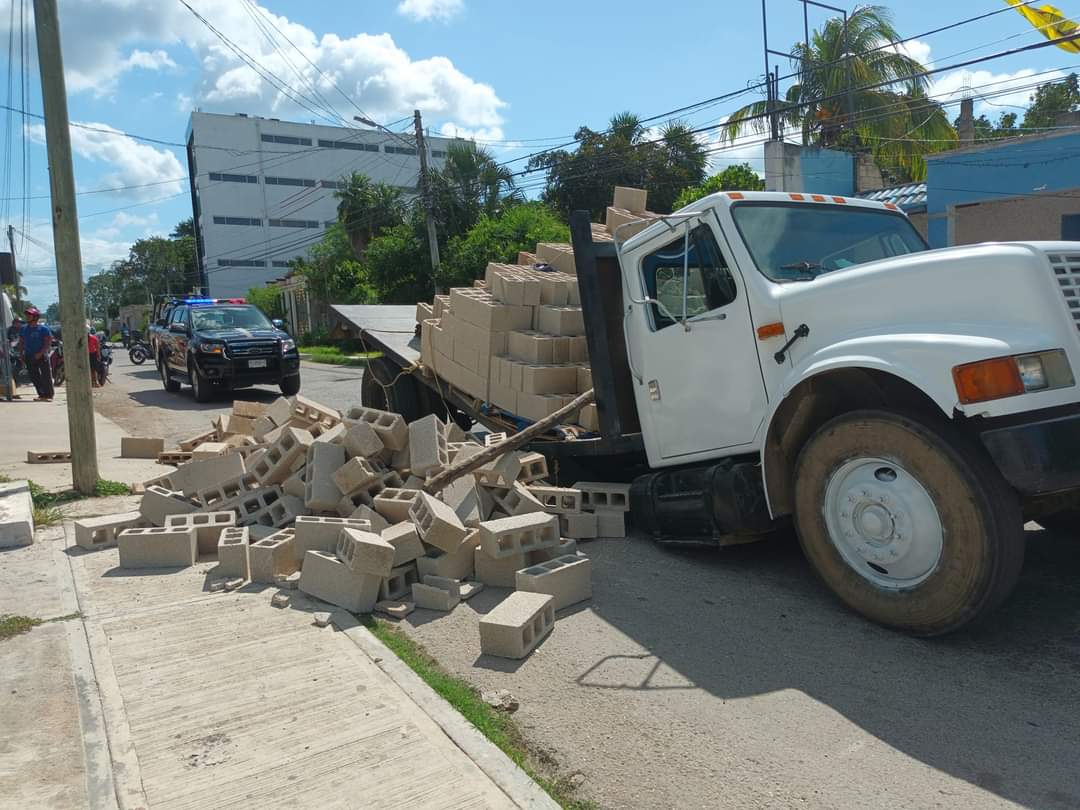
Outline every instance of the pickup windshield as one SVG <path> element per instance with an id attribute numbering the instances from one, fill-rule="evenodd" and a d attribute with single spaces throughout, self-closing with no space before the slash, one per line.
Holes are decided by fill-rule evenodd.
<path id="1" fill-rule="evenodd" d="M 198 306 L 190 308 L 193 328 L 197 331 L 208 331 L 232 329 L 248 329 L 270 330 L 274 328 L 272 324 L 260 310 L 251 306 L 213 306 L 207 307 Z"/>
<path id="2" fill-rule="evenodd" d="M 759 271 L 772 280 L 779 282 L 810 280 L 822 274 L 869 262 L 926 250 L 928 246 L 906 217 L 899 213 L 865 208 L 801 203 L 767 202 L 747 202 L 734 205 L 732 212 L 737 227 Z"/>

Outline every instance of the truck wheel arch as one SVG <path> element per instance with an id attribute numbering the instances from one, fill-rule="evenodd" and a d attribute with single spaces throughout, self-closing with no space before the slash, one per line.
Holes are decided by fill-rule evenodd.
<path id="1" fill-rule="evenodd" d="M 789 515 L 793 509 L 792 472 L 800 449 L 819 427 L 840 414 L 855 410 L 881 408 L 915 414 L 922 412 L 942 415 L 942 410 L 934 400 L 913 383 L 890 372 L 862 367 L 845 367 L 824 371 L 800 381 L 780 403 L 771 417 L 761 455 L 764 482 L 769 506 L 773 517 Z"/>

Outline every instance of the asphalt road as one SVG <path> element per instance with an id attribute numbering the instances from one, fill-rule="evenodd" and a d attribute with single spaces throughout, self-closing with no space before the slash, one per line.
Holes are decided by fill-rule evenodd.
<path id="1" fill-rule="evenodd" d="M 581 544 L 593 563 L 594 599 L 561 614 L 552 635 L 523 663 L 490 658 L 479 654 L 478 614 L 489 611 L 507 592 L 489 588 L 448 615 L 416 610 L 402 625 L 450 669 L 478 686 L 509 688 L 522 703 L 517 716 L 540 755 L 581 776 L 581 794 L 605 807 L 804 807 L 808 808 L 997 807 L 1078 808 L 1080 799 L 1080 543 L 1029 524 L 1027 562 L 1018 589 L 1004 607 L 978 628 L 933 641 L 919 641 L 876 627 L 845 610 L 817 583 L 791 536 L 715 553 L 664 551 L 640 536 Z M 99 409 L 133 433 L 178 439 L 203 429 L 229 402 L 197 405 L 186 387 L 180 395 L 164 394 L 152 366 L 135 369 L 118 352 L 113 382 L 96 395 Z M 305 365 L 303 393 L 339 408 L 359 400 L 359 369 Z M 277 391 L 256 388 L 242 396 L 270 401 Z"/>

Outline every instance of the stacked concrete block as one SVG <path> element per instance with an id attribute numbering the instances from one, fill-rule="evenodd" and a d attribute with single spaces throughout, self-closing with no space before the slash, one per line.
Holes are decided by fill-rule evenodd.
<path id="1" fill-rule="evenodd" d="M 264 455 L 253 465 L 252 470 L 262 483 L 267 486 L 284 482 L 294 471 L 294 464 L 300 459 L 305 458 L 308 448 L 314 440 L 309 431 L 293 427 L 286 427 L 282 431 L 278 439 L 266 449 Z"/>
<path id="2" fill-rule="evenodd" d="M 303 562 L 299 587 L 302 592 L 355 613 L 366 613 L 371 612 L 379 598 L 382 577 L 370 574 L 363 574 L 352 571 L 332 553 L 313 550 L 306 553 Z"/>
<path id="3" fill-rule="evenodd" d="M 610 205 L 606 210 L 605 224 L 609 233 L 617 237 L 620 242 L 624 241 L 648 227 L 655 218 L 652 214 L 645 212 L 633 212 Z"/>
<path id="4" fill-rule="evenodd" d="M 445 487 L 440 494 L 443 501 L 452 508 L 462 524 L 469 528 L 476 528 L 488 515 L 483 509 L 476 478 L 470 475 L 465 475 L 455 480 Z"/>
<path id="5" fill-rule="evenodd" d="M 395 548 L 393 563 L 395 567 L 404 565 L 424 556 L 425 550 L 413 523 L 407 519 L 383 529 L 380 533 L 381 538 Z"/>
<path id="6" fill-rule="evenodd" d="M 212 485 L 198 490 L 195 498 L 204 510 L 207 509 L 222 510 L 234 508 L 235 502 L 249 493 L 262 488 L 258 478 L 252 473 L 246 473 L 218 484 Z"/>
<path id="7" fill-rule="evenodd" d="M 343 440 L 344 448 L 349 457 L 373 458 L 384 450 L 384 445 L 378 434 L 369 422 L 360 421 L 348 424 Z"/>
<path id="8" fill-rule="evenodd" d="M 481 648 L 483 654 L 513 659 L 525 658 L 551 631 L 555 623 L 553 599 L 550 595 L 518 591 L 512 594 L 481 619 L 479 624 Z"/>
<path id="9" fill-rule="evenodd" d="M 562 243 L 537 243 L 536 248 L 536 256 L 540 262 L 546 264 L 567 275 L 576 275 L 576 268 L 573 251 L 570 245 Z"/>
<path id="10" fill-rule="evenodd" d="M 266 526 L 273 526 L 274 522 L 269 517 L 268 508 L 279 503 L 285 496 L 279 485 L 272 487 L 266 487 L 247 492 L 235 501 L 233 507 L 238 513 L 237 524 L 242 526 L 259 524 Z"/>
<path id="11" fill-rule="evenodd" d="M 236 526 L 236 514 L 231 511 L 221 511 L 219 512 L 196 512 L 188 514 L 176 514 L 167 516 L 165 526 L 169 528 L 177 528 L 181 529 L 192 528 L 196 532 L 198 554 L 216 554 L 219 538 L 222 530 Z"/>
<path id="12" fill-rule="evenodd" d="M 445 424 L 433 413 L 423 418 L 409 424 L 409 447 L 410 469 L 414 475 L 425 476 L 433 474 L 449 465 Z"/>
<path id="13" fill-rule="evenodd" d="M 557 557 L 551 560 L 533 565 L 516 572 L 515 582 L 517 591 L 551 595 L 553 599 L 552 606 L 557 611 L 592 597 L 591 578 L 591 561 L 586 556 L 573 554 Z"/>
<path id="14" fill-rule="evenodd" d="M 221 576 L 230 577 L 238 577 L 246 580 L 251 578 L 250 559 L 250 530 L 246 527 L 230 527 L 222 530 L 219 535 L 217 545 L 218 566 L 216 570 Z"/>
<path id="15" fill-rule="evenodd" d="M 286 576 L 299 569 L 293 547 L 295 534 L 294 529 L 283 529 L 269 536 L 249 544 L 250 578 L 253 582 L 260 582 L 274 584 L 279 576 Z"/>
<path id="16" fill-rule="evenodd" d="M 409 520 L 409 511 L 418 494 L 418 490 L 388 487 L 374 497 L 374 510 L 389 522 L 397 523 Z"/>
<path id="17" fill-rule="evenodd" d="M 194 528 L 176 528 L 153 527 L 149 528 L 130 528 L 120 531 L 116 538 L 119 551 L 119 563 L 121 568 L 148 568 L 187 567 L 195 564 L 197 557 L 197 542 Z"/>
<path id="18" fill-rule="evenodd" d="M 352 407 L 346 414 L 346 420 L 350 422 L 362 421 L 367 423 L 374 429 L 385 447 L 394 450 L 400 450 L 406 447 L 409 441 L 407 424 L 400 414 L 363 407 Z"/>
<path id="19" fill-rule="evenodd" d="M 596 513 L 584 513 L 577 514 L 567 514 L 559 516 L 561 534 L 565 537 L 579 539 L 591 539 L 599 537 L 599 522 Z"/>
<path id="20" fill-rule="evenodd" d="M 313 442 L 308 449 L 305 471 L 305 489 L 303 494 L 305 506 L 310 510 L 322 512 L 334 512 L 342 495 L 333 476 L 346 462 L 345 449 L 340 445 L 318 442 Z"/>
<path id="21" fill-rule="evenodd" d="M 578 489 L 546 486 L 534 484 L 527 487 L 528 492 L 540 502 L 546 512 L 561 515 L 582 513 L 582 493 Z"/>
<path id="22" fill-rule="evenodd" d="M 187 514 L 196 511 L 196 505 L 183 497 L 182 493 L 168 490 L 158 486 L 148 486 L 141 499 L 139 510 L 142 519 L 153 526 L 164 527 L 168 515 Z"/>
<path id="23" fill-rule="evenodd" d="M 637 213 L 647 212 L 647 198 L 648 194 L 647 190 L 630 187 L 615 186 L 614 191 L 613 202 L 612 204 L 615 208 Z"/>
<path id="24" fill-rule="evenodd" d="M 217 437 L 217 430 L 213 430 L 198 434 L 187 439 L 180 441 L 177 446 L 180 451 L 189 452 L 194 450 L 194 448 L 205 442 L 214 441 Z"/>
<path id="25" fill-rule="evenodd" d="M 475 553 L 478 549 L 480 538 L 479 530 L 475 529 L 470 531 L 457 549 L 451 552 L 445 552 L 438 549 L 429 549 L 425 555 L 416 559 L 417 569 L 421 577 L 432 575 L 461 580 L 474 576 L 476 570 L 475 561 Z"/>
<path id="26" fill-rule="evenodd" d="M 281 486 L 284 493 L 302 499 L 306 497 L 307 491 L 307 466 L 289 476 Z M 335 486 L 334 490 L 336 495 L 340 495 L 338 494 Z"/>
<path id="27" fill-rule="evenodd" d="M 525 453 L 519 454 L 518 459 L 521 468 L 518 477 L 519 480 L 525 483 L 529 483 L 547 478 L 549 474 L 546 457 L 540 453 L 536 452 Z"/>
<path id="28" fill-rule="evenodd" d="M 292 406 L 290 421 L 305 422 L 311 425 L 318 425 L 324 430 L 330 429 L 342 422 L 342 416 L 339 411 L 299 395 L 295 395 L 291 401 Z"/>
<path id="29" fill-rule="evenodd" d="M 164 452 L 164 439 L 160 438 L 128 437 L 121 437 L 121 458 L 156 459 L 159 453 Z"/>
<path id="30" fill-rule="evenodd" d="M 293 526 L 294 531 L 293 552 L 298 566 L 308 550 L 336 552 L 337 542 L 342 530 L 347 528 L 362 531 L 371 531 L 371 523 L 365 520 L 349 518 L 318 516 L 298 516 Z"/>
<path id="31" fill-rule="evenodd" d="M 546 334 L 560 336 L 585 336 L 585 331 L 582 308 L 578 306 L 564 306 L 542 305 L 535 308 L 535 329 Z"/>
<path id="32" fill-rule="evenodd" d="M 573 487 L 582 493 L 582 508 L 587 511 L 613 510 L 623 512 L 629 511 L 629 503 L 630 485 L 618 483 L 579 481 Z"/>
<path id="33" fill-rule="evenodd" d="M 339 491 L 339 501 L 341 495 L 351 496 L 357 493 L 370 490 L 373 485 L 381 482 L 386 471 L 380 462 L 360 457 L 354 457 L 349 459 L 332 473 L 331 479 Z"/>
<path id="34" fill-rule="evenodd" d="M 558 545 L 560 540 L 558 517 L 544 513 L 533 513 L 482 522 L 480 526 L 481 550 L 490 557 L 495 559 L 514 556 L 523 553 Z"/>
<path id="35" fill-rule="evenodd" d="M 496 509 L 508 516 L 522 515 L 545 512 L 545 507 L 529 490 L 525 485 L 515 481 L 510 488 L 505 490 L 497 488 L 489 489 Z"/>
<path id="36" fill-rule="evenodd" d="M 362 504 L 354 508 L 353 512 L 350 514 L 350 518 L 363 520 L 369 523 L 370 531 L 378 533 L 389 527 L 389 522 L 371 506 Z"/>
<path id="37" fill-rule="evenodd" d="M 549 561 L 556 558 L 568 555 L 573 555 L 578 553 L 577 542 L 574 538 L 563 537 L 557 546 L 537 550 L 530 552 L 526 555 L 527 564 L 530 566 Z"/>
<path id="38" fill-rule="evenodd" d="M 126 529 L 136 527 L 142 522 L 143 517 L 139 511 L 98 517 L 82 518 L 74 522 L 76 544 L 85 549 L 92 550 L 109 547 L 116 545 L 117 534 Z"/>
<path id="39" fill-rule="evenodd" d="M 383 579 L 380 586 L 379 601 L 395 601 L 410 598 L 412 585 L 418 581 L 416 566 L 410 563 L 394 567 L 388 576 Z"/>
<path id="40" fill-rule="evenodd" d="M 491 557 L 478 546 L 473 550 L 473 575 L 476 580 L 492 587 L 514 588 L 516 583 L 516 572 L 529 564 L 526 552 L 517 552 L 507 556 L 496 558 Z M 418 560 L 418 568 L 423 572 Z"/>
<path id="41" fill-rule="evenodd" d="M 456 588 L 452 590 L 431 584 L 428 581 L 443 579 L 429 576 L 425 578 L 425 583 L 413 583 L 411 589 L 413 602 L 416 607 L 426 609 L 443 612 L 450 612 L 460 601 L 460 590 Z"/>
<path id="42" fill-rule="evenodd" d="M 414 522 L 422 541 L 446 552 L 452 552 L 458 549 L 467 534 L 467 530 L 455 513 L 448 505 L 426 493 L 421 492 L 410 508 L 410 519 Z"/>
<path id="43" fill-rule="evenodd" d="M 357 573 L 373 574 L 383 578 L 389 576 L 394 564 L 396 550 L 394 546 L 383 540 L 379 534 L 345 528 L 339 535 L 336 548 L 336 554 L 349 569 Z"/>

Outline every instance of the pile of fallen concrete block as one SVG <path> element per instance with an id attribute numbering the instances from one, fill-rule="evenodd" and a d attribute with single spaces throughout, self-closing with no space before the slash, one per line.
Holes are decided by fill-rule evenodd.
<path id="1" fill-rule="evenodd" d="M 417 306 L 417 320 L 421 328 L 421 361 L 424 367 L 471 398 L 486 402 L 507 413 L 535 422 L 569 404 L 577 395 L 593 388 L 573 247 L 562 243 L 538 243 L 533 253 L 519 253 L 517 264 L 489 263 L 483 280 L 470 287 L 450 289 L 448 295 L 436 295 L 432 303 L 420 302 Z M 593 225 L 593 241 L 611 241 L 617 228 L 622 240 L 649 224 L 654 215 L 646 211 L 647 191 L 618 186 L 604 226 Z M 599 430 L 595 403 L 583 407 L 577 419 L 586 430 Z"/>
<path id="2" fill-rule="evenodd" d="M 629 485 L 583 482 L 569 488 L 549 485 L 546 457 L 538 453 L 510 451 L 457 478 L 434 495 L 424 491 L 425 484 L 454 463 L 473 457 L 504 437 L 498 434 L 478 437 L 432 414 L 409 424 L 398 414 L 356 406 L 343 413 L 300 396 L 279 399 L 268 406 L 237 400 L 232 413 L 215 421 L 213 430 L 180 443 L 192 458 L 144 485 L 139 511 L 75 522 L 76 543 L 89 550 L 117 546 L 122 569 L 191 566 L 201 559 L 218 559 L 211 590 L 233 590 L 250 582 L 295 589 L 355 613 L 378 611 L 400 619 L 417 607 L 447 612 L 486 586 L 515 589 L 515 593 L 479 621 L 482 651 L 495 655 L 522 658 L 553 628 L 555 612 L 591 597 L 591 561 L 577 549 L 577 541 L 601 537 L 625 537 Z M 160 440 L 145 440 L 143 453 L 166 453 Z"/>

